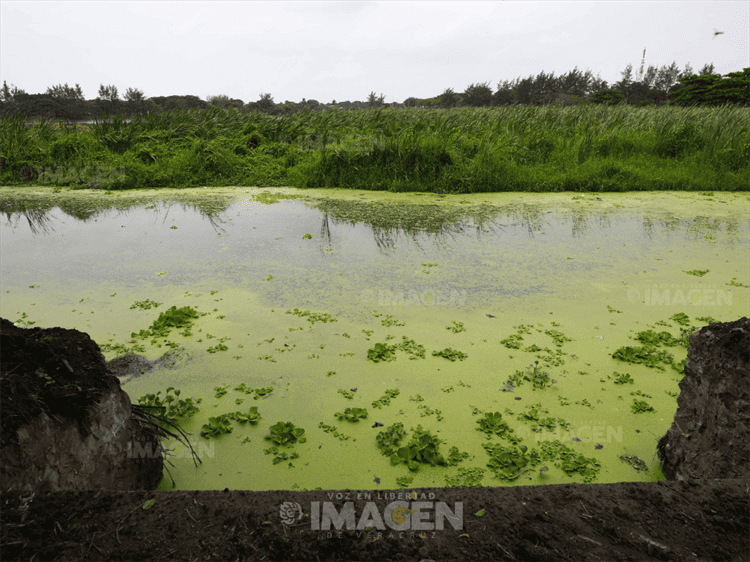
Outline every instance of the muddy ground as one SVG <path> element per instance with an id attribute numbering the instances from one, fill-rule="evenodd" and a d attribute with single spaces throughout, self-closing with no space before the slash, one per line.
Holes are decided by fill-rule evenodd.
<path id="1" fill-rule="evenodd" d="M 434 493 L 433 502 L 445 502 L 451 511 L 457 512 L 457 502 L 462 502 L 463 515 L 456 530 L 448 520 L 442 530 L 428 531 L 367 531 L 319 531 L 311 529 L 311 502 L 332 502 L 340 513 L 347 499 L 329 499 L 329 492 L 164 491 L 110 492 L 67 492 L 30 494 L 4 493 L 1 497 L 2 560 L 310 560 L 366 560 L 639 561 L 651 560 L 740 562 L 750 560 L 750 481 L 718 480 L 490 488 L 449 488 L 416 490 L 420 502 L 423 494 Z M 283 502 L 297 502 L 303 513 L 288 526 L 281 522 L 280 507 Z M 357 498 L 357 492 L 349 492 L 358 522 L 367 500 Z M 381 515 L 391 499 L 376 499 L 377 492 L 369 491 Z M 435 522 L 435 508 L 421 507 L 428 512 L 427 522 Z M 143 510 L 144 503 L 155 498 L 152 508 Z M 410 493 L 394 489 L 393 494 Z"/>

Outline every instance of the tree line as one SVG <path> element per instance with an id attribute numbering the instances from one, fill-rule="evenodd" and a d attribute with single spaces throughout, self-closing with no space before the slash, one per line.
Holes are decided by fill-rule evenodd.
<path id="1" fill-rule="evenodd" d="M 86 101 L 79 83 L 72 87 L 67 84 L 50 87 L 44 94 L 29 94 L 4 82 L 0 94 L 0 115 L 19 113 L 29 119 L 46 118 L 65 121 L 80 121 L 117 114 L 128 116 L 149 113 L 159 113 L 176 109 L 203 109 L 210 105 L 225 109 L 234 108 L 243 111 L 254 111 L 275 115 L 330 109 L 359 109 L 383 107 L 409 107 L 432 108 L 473 107 L 517 105 L 575 105 L 580 103 L 646 105 L 715 106 L 727 104 L 750 106 L 750 68 L 722 76 L 714 72 L 714 66 L 706 64 L 696 75 L 688 63 L 681 73 L 675 63 L 658 69 L 652 66 L 644 73 L 645 51 L 638 77 L 634 77 L 631 64 L 621 73 L 622 79 L 611 86 L 605 81 L 576 69 L 558 77 L 541 71 L 539 76 L 500 82 L 493 92 L 489 82 L 470 84 L 464 92 L 458 93 L 451 88 L 432 98 L 409 97 L 402 103 L 385 103 L 385 95 L 371 92 L 366 101 L 320 103 L 313 99 L 294 102 L 275 103 L 270 93 L 261 94 L 257 101 L 247 103 L 224 95 L 208 96 L 205 101 L 194 95 L 157 96 L 146 99 L 143 91 L 129 87 L 121 100 L 116 86 L 100 86 L 97 98 Z"/>

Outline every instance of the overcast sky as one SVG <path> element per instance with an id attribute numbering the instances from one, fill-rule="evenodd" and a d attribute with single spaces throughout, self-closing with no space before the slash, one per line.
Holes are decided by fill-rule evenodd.
<path id="1" fill-rule="evenodd" d="M 110 1 L 77 2 L 61 0 L 49 2 L 0 1 L 0 79 L 33 95 L 57 84 L 81 85 L 86 100 L 96 98 L 100 84 L 116 86 L 122 98 L 127 88 L 139 88 L 146 96 L 195 95 L 205 100 L 208 95 L 224 94 L 248 102 L 258 100 L 261 93 L 270 93 L 276 103 L 314 99 L 320 102 L 366 100 L 370 91 L 385 95 L 385 102 L 402 102 L 408 97 L 434 97 L 449 87 L 460 93 L 471 83 L 489 82 L 494 92 L 498 82 L 554 71 L 556 77 L 577 67 L 614 84 L 629 62 L 637 72 L 646 47 L 646 67 L 677 64 L 681 71 L 689 62 L 696 73 L 711 61 L 721 75 L 750 66 L 750 1 L 615 2 L 453 1 L 330 2 Z M 725 33 L 714 37 L 714 28 Z"/>

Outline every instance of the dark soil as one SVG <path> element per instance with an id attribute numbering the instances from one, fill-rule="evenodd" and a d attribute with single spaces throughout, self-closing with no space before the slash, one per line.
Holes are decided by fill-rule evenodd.
<path id="1" fill-rule="evenodd" d="M 280 491 L 168 492 L 65 492 L 29 494 L 8 493 L 1 495 L 2 560 L 313 560 L 380 560 L 627 561 L 663 560 L 682 561 L 750 561 L 750 505 L 747 480 L 718 480 L 590 485 L 581 484 L 499 488 L 449 488 L 416 490 L 417 494 L 430 493 L 454 510 L 457 502 L 463 502 L 463 519 L 459 530 L 446 521 L 443 531 L 381 531 L 348 530 L 314 531 L 307 516 L 287 526 L 280 521 L 280 504 L 295 501 L 309 517 L 312 502 L 332 501 L 339 513 L 347 499 L 330 500 L 326 491 L 302 492 Z M 367 501 L 349 492 L 358 519 Z M 391 499 L 380 499 L 369 489 L 380 515 Z M 157 498 L 150 510 L 143 510 L 145 501 Z M 436 521 L 434 508 L 426 521 Z"/>
<path id="2" fill-rule="evenodd" d="M 119 380 L 107 371 L 99 346 L 86 333 L 57 327 L 45 329 L 39 328 L 28 329 L 18 328 L 10 321 L 0 318 L 0 409 L 1 447 L 17 440 L 17 430 L 35 418 L 43 411 L 52 417 L 58 416 L 76 420 L 82 435 L 87 435 L 87 410 L 100 397 L 104 390 L 119 387 Z"/>

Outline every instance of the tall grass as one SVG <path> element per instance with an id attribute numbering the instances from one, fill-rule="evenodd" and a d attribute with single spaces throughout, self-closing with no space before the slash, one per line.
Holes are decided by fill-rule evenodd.
<path id="1" fill-rule="evenodd" d="M 97 120 L 89 130 L 56 129 L 46 122 L 27 128 L 19 116 L 0 121 L 0 148 L 3 158 L 0 179 L 3 184 L 31 183 L 78 187 L 97 182 L 108 188 L 181 187 L 208 185 L 331 187 L 401 191 L 481 192 L 508 191 L 736 190 L 748 191 L 750 182 L 750 109 L 737 107 L 701 108 L 581 105 L 564 107 L 518 106 L 422 110 L 385 108 L 353 111 L 303 112 L 279 118 L 231 109 L 179 110 L 131 119 Z"/>

